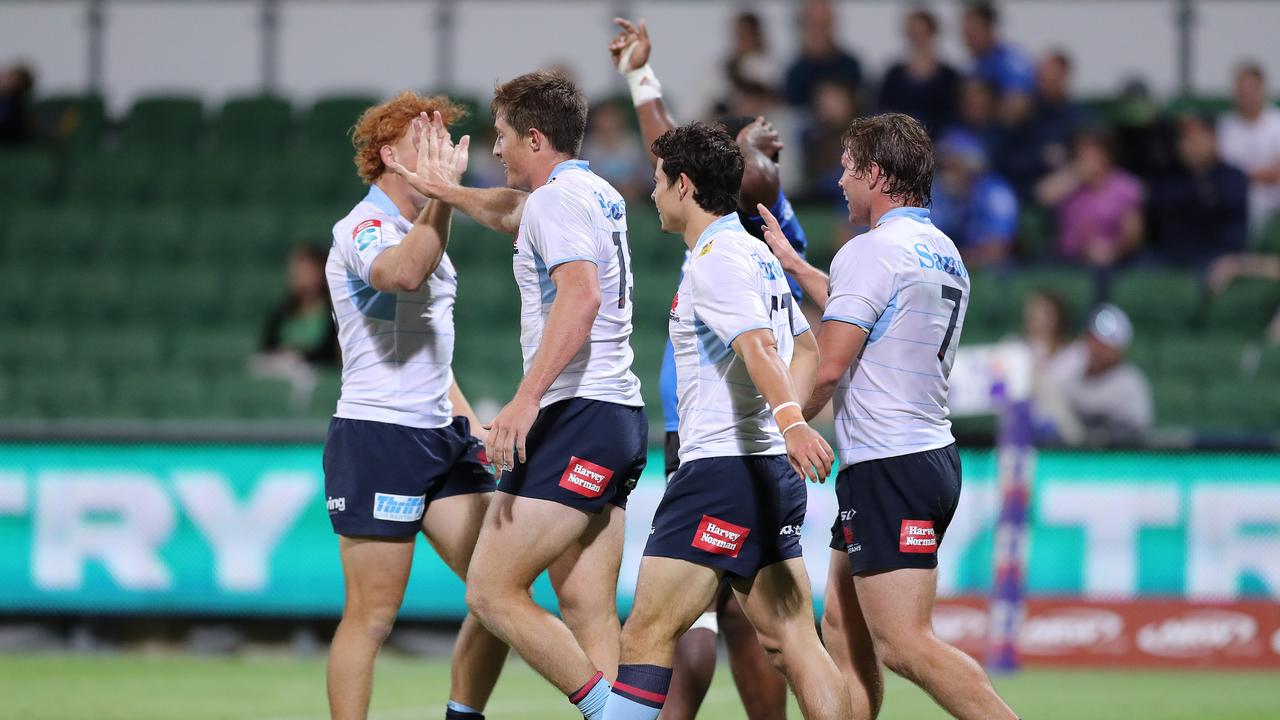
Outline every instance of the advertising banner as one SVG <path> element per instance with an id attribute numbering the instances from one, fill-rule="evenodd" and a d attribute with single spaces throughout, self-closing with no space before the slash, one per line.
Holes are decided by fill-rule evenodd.
<path id="1" fill-rule="evenodd" d="M 0 612 L 24 612 L 336 615 L 341 609 L 342 581 L 336 541 L 329 524 L 317 445 L 82 444 L 17 443 L 0 446 Z M 1092 600 L 1169 599 L 1209 601 L 1280 600 L 1280 458 L 1274 455 L 1044 452 L 1040 452 L 1033 472 L 1026 586 L 1031 597 L 1071 597 Z M 939 584 L 944 596 L 986 596 L 992 584 L 996 488 L 996 458 L 991 451 L 963 451 L 964 487 L 959 513 L 942 542 Z M 403 613 L 414 618 L 458 618 L 464 611 L 462 585 L 420 540 Z M 627 610 L 650 518 L 662 494 L 661 459 L 655 454 L 629 505 L 620 605 Z M 802 536 L 816 595 L 820 596 L 832 553 L 827 547 L 835 507 L 833 482 L 810 485 L 809 512 Z M 534 596 L 550 604 L 548 588 L 540 583 Z"/>

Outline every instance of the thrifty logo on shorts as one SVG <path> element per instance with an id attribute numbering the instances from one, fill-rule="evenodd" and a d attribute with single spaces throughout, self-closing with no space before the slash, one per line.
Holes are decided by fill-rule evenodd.
<path id="1" fill-rule="evenodd" d="M 933 521 L 909 520 L 904 519 L 901 523 L 899 551 L 905 553 L 934 553 L 937 548 L 937 540 Z"/>
<path id="2" fill-rule="evenodd" d="M 559 483 L 560 487 L 590 499 L 598 498 L 602 495 L 614 473 L 610 469 L 589 461 L 573 456 L 570 460 Z"/>
<path id="3" fill-rule="evenodd" d="M 382 493 L 375 493 L 373 516 L 376 519 L 403 522 L 411 522 L 420 520 L 424 514 L 425 504 L 425 495 L 415 496 L 410 496 Z"/>
<path id="4" fill-rule="evenodd" d="M 703 515 L 695 533 L 692 546 L 699 549 L 715 554 L 724 555 L 734 558 L 738 556 L 750 531 L 749 528 L 736 525 L 708 515 Z"/>

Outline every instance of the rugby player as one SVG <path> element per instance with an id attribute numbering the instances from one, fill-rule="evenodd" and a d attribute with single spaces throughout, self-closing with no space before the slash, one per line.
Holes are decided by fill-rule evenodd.
<path id="1" fill-rule="evenodd" d="M 459 186 L 455 177 L 428 169 L 398 171 L 415 186 L 497 229 L 518 228 L 513 265 L 522 300 L 521 337 L 526 372 L 517 392 L 489 426 L 488 457 L 505 472 L 484 524 L 468 575 L 467 603 L 475 615 L 572 701 L 589 720 L 601 718 L 618 659 L 620 630 L 616 606 L 616 586 L 622 555 L 624 506 L 646 463 L 648 429 L 630 347 L 633 285 L 624 202 L 618 192 L 577 158 L 585 130 L 588 105 L 580 89 L 561 73 L 535 71 L 498 86 L 491 106 L 498 134 L 493 151 L 506 168 L 509 191 L 480 191 Z M 564 621 L 537 606 L 528 594 L 531 583 L 546 569 L 549 573 Z"/>
<path id="2" fill-rule="evenodd" d="M 457 276 L 446 252 L 452 209 L 415 191 L 387 165 L 434 160 L 452 177 L 465 171 L 467 138 L 441 158 L 426 158 L 424 134 L 443 131 L 444 123 L 460 116 L 462 110 L 442 97 L 424 97 L 407 92 L 364 112 L 353 134 L 356 169 L 370 191 L 333 229 L 333 244 L 325 267 L 343 356 L 342 393 L 327 434 L 323 460 L 328 511 L 338 540 L 345 581 L 345 608 L 329 652 L 328 695 L 333 718 L 364 718 L 368 711 L 375 654 L 390 631 L 404 595 L 418 532 L 423 532 L 443 561 L 463 580 L 496 483 L 484 467 L 477 420 L 451 373 Z M 447 717 L 453 720 L 479 720 L 508 653 L 505 644 L 468 615 L 455 642 Z M 434 128 L 420 119 L 429 111 L 439 121 Z"/>
<path id="3" fill-rule="evenodd" d="M 709 689 L 715 671 L 718 633 L 724 631 L 729 654 L 730 668 L 749 720 L 780 720 L 786 717 L 786 683 L 781 674 L 773 670 L 731 591 L 725 583 L 710 607 L 678 641 L 672 683 L 662 715 L 665 720 L 690 720 L 695 717 Z M 808 241 L 780 184 L 777 158 L 782 147 L 776 131 L 762 118 L 725 117 L 718 121 L 737 141 L 745 162 L 737 214 L 747 232 L 762 238 L 763 221 L 755 209 L 759 203 L 770 207 L 795 251 L 804 258 Z M 661 135 L 677 126 L 662 100 L 661 85 L 649 63 L 653 49 L 646 23 L 614 18 L 620 31 L 608 45 L 615 68 L 628 82 L 646 149 Z M 665 474 L 669 479 L 679 466 L 678 412 L 673 347 L 669 340 L 662 361 L 660 380 L 665 436 Z M 799 284 L 788 277 L 794 301 L 802 300 Z M 687 270 L 688 252 L 681 275 Z M 657 158 L 649 151 L 652 164 Z"/>
<path id="4" fill-rule="evenodd" d="M 664 231 L 680 234 L 692 256 L 671 309 L 670 330 L 676 356 L 681 440 L 680 467 L 671 478 L 657 510 L 640 569 L 634 608 L 623 630 L 621 665 L 605 713 L 606 720 L 654 720 L 661 710 L 670 685 L 676 641 L 702 613 L 726 576 L 764 645 L 793 688 L 806 718 L 848 718 L 848 693 L 815 628 L 800 540 L 806 505 L 805 478 L 823 482 L 834 458 L 828 445 L 803 419 L 797 398 L 808 397 L 818 360 L 816 342 L 792 297 L 781 268 L 766 246 L 745 231 L 736 213 L 744 160 L 735 140 L 722 129 L 696 122 L 661 135 L 651 149 L 658 159 L 653 196 Z"/>
<path id="5" fill-rule="evenodd" d="M 924 127 L 907 115 L 892 113 L 854 120 L 844 135 L 841 184 L 852 225 L 872 228 L 848 242 L 833 259 L 830 277 L 798 258 L 764 208 L 767 241 L 786 270 L 797 278 L 824 312 L 818 340 L 821 354 L 814 391 L 803 407 L 806 419 L 815 416 L 836 393 L 835 419 L 842 468 L 837 479 L 839 515 L 832 527 L 831 559 L 823 625 L 828 648 L 849 677 L 854 717 L 875 718 L 883 698 L 879 662 L 920 686 L 952 716 L 964 719 L 1015 718 L 977 662 L 932 633 L 932 610 L 936 592 L 937 551 L 958 504 L 961 485 L 960 461 L 948 418 L 948 380 L 969 300 L 969 276 L 952 241 L 930 222 L 928 206 L 934 169 L 933 148 Z"/>

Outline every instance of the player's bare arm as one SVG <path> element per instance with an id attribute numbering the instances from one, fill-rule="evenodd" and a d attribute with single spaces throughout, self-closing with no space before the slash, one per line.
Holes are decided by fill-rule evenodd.
<path id="1" fill-rule="evenodd" d="M 823 322 L 821 331 L 817 340 L 819 356 L 814 387 L 811 395 L 803 405 L 803 414 L 806 419 L 811 419 L 823 410 L 832 397 L 839 381 L 845 372 L 859 357 L 868 335 L 866 330 L 854 324 L 836 320 L 828 320 Z"/>
<path id="2" fill-rule="evenodd" d="M 651 164 L 656 164 L 657 159 L 649 149 L 654 141 L 664 133 L 676 127 L 677 123 L 667 110 L 661 94 L 661 85 L 649 65 L 652 46 L 646 23 L 642 18 L 636 23 L 616 16 L 613 22 L 621 29 L 608 46 L 614 66 L 628 82 L 639 122 L 641 133 Z"/>
<path id="3" fill-rule="evenodd" d="M 759 204 L 755 207 L 765 222 L 764 238 L 786 274 L 796 279 L 807 297 L 821 310 L 825 310 L 829 291 L 829 279 L 827 274 L 810 264 L 796 252 L 781 229 L 778 221 L 764 204 Z"/>
<path id="4" fill-rule="evenodd" d="M 790 374 L 797 396 L 802 404 L 805 399 L 810 397 L 815 386 L 817 372 L 820 360 L 819 345 L 815 335 L 810 329 L 795 337 L 792 359 L 789 365 Z"/>
<path id="5" fill-rule="evenodd" d="M 778 354 L 775 338 L 771 329 L 763 328 L 742 333 L 732 342 L 732 348 L 743 360 L 753 383 L 773 410 L 785 442 L 789 461 L 798 474 L 810 481 L 825 482 L 834 460 L 834 453 L 828 444 L 801 416 L 798 397 L 787 365 Z"/>
<path id="6" fill-rule="evenodd" d="M 429 130 L 420 136 L 419 162 L 412 172 L 397 162 L 389 162 L 388 167 L 399 174 L 416 190 L 429 198 L 433 198 L 468 215 L 484 226 L 505 234 L 514 235 L 518 232 L 527 192 L 510 188 L 472 188 L 460 184 L 467 165 L 470 137 L 465 135 L 454 146 L 438 111 L 433 118 L 420 118 Z"/>
<path id="7" fill-rule="evenodd" d="M 600 307 L 601 297 L 597 266 L 590 261 L 578 260 L 559 265 L 551 271 L 551 279 L 556 288 L 556 297 L 551 306 L 539 348 L 514 397 L 486 428 L 489 432 L 488 452 L 491 461 L 500 468 L 512 468 L 516 461 L 525 462 L 526 437 L 537 415 L 541 398 L 586 342 Z"/>
<path id="8" fill-rule="evenodd" d="M 383 292 L 414 292 L 438 268 L 448 244 L 452 212 L 451 208 L 443 203 L 429 200 L 415 219 L 412 228 L 399 244 L 380 253 L 371 267 L 370 280 L 374 288 Z M 419 147 L 418 173 L 429 167 L 443 174 L 456 174 L 459 178 L 466 167 L 465 138 L 459 162 L 451 146 L 448 155 L 448 163 L 438 161 L 434 168 L 428 154 L 433 146 L 438 154 L 443 153 L 439 142 L 431 143 L 425 139 L 439 130 L 425 118 L 414 119 L 412 131 L 415 146 Z M 389 145 L 384 145 L 380 151 L 384 164 L 404 176 L 407 172 L 397 160 L 395 150 Z"/>

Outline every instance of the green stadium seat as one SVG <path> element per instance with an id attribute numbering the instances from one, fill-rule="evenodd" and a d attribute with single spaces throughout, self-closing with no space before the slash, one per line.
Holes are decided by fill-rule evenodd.
<path id="1" fill-rule="evenodd" d="M 137 282 L 130 293 L 131 312 L 123 314 L 126 319 L 157 322 L 168 327 L 187 327 L 205 325 L 222 317 L 226 291 L 219 274 L 207 268 L 169 266 L 147 274 L 144 282 Z"/>
<path id="2" fill-rule="evenodd" d="M 0 337 L 5 338 L 0 344 L 0 366 L 15 372 L 34 370 L 47 370 L 65 365 L 70 353 L 70 343 L 67 333 L 60 329 L 43 327 L 39 328 L 31 328 L 12 326 L 0 327 Z"/>
<path id="3" fill-rule="evenodd" d="M 1170 379 L 1177 378 L 1193 381 L 1205 381 L 1217 378 L 1239 378 L 1242 372 L 1243 342 L 1229 337 L 1185 336 L 1169 336 L 1162 343 L 1157 365 L 1162 376 Z"/>
<path id="4" fill-rule="evenodd" d="M 289 215 L 283 230 L 276 242 L 275 256 L 282 261 L 292 247 L 297 246 L 330 247 L 333 243 L 333 226 L 349 212 L 350 208 L 344 204 L 335 203 L 331 205 L 314 205 L 298 207 Z"/>
<path id="5" fill-rule="evenodd" d="M 190 226 L 190 214 L 176 207 L 156 205 L 148 207 L 124 207 L 107 214 L 100 240 L 104 246 L 108 257 L 146 262 L 171 261 L 184 255 Z"/>
<path id="6" fill-rule="evenodd" d="M 87 259 L 101 255 L 103 250 L 97 236 L 100 229 L 97 212 L 90 208 L 71 206 L 38 206 L 15 208 L 6 217 L 7 229 L 4 258 L 14 265 L 26 266 L 85 262 Z"/>
<path id="7" fill-rule="evenodd" d="M 1081 98 L 1081 104 L 1094 115 L 1108 125 L 1118 125 L 1123 118 L 1125 102 L 1122 98 L 1111 96 L 1093 96 Z"/>
<path id="8" fill-rule="evenodd" d="M 169 372 L 127 373 L 116 380 L 110 398 L 108 413 L 113 416 L 161 419 L 166 418 L 198 418 L 206 414 L 207 401 L 201 376 L 193 373 Z"/>
<path id="9" fill-rule="evenodd" d="M 185 241 L 190 257 L 217 261 L 226 267 L 237 267 L 244 263 L 266 259 L 279 260 L 285 241 L 283 240 L 285 223 L 279 210 L 273 205 L 210 206 L 197 214 Z"/>
<path id="10" fill-rule="evenodd" d="M 224 375 L 244 368 L 249 358 L 260 346 L 260 335 L 251 329 L 235 328 L 223 330 L 203 329 L 190 329 L 181 331 L 172 338 L 172 365 L 211 376 Z"/>
<path id="11" fill-rule="evenodd" d="M 105 207 L 116 208 L 129 205 L 138 205 L 147 201 L 157 180 L 153 161 L 141 154 L 119 151 L 88 154 L 76 159 L 69 170 L 63 199 L 67 204 L 82 207 Z"/>
<path id="12" fill-rule="evenodd" d="M 1258 382 L 1246 380 L 1224 380 L 1214 381 L 1205 388 L 1198 423 L 1210 428 L 1235 429 L 1250 429 L 1272 431 L 1280 424 L 1280 403 L 1274 402 L 1273 398 L 1259 395 L 1265 391 Z"/>
<path id="13" fill-rule="evenodd" d="M 1261 334 L 1268 323 L 1274 316 L 1280 303 L 1280 284 L 1266 280 L 1245 278 L 1236 280 L 1221 293 L 1210 299 L 1206 315 L 1206 333 L 1246 337 L 1254 337 Z"/>
<path id="14" fill-rule="evenodd" d="M 1272 345 L 1263 350 L 1259 359 L 1256 373 L 1260 381 L 1274 383 L 1280 380 L 1280 346 Z"/>
<path id="15" fill-rule="evenodd" d="M 153 328 L 145 326 L 121 326 L 111 328 L 93 327 L 78 332 L 73 340 L 75 358 L 83 365 L 104 372 L 134 372 L 153 369 L 161 365 L 163 340 L 161 333 Z"/>
<path id="16" fill-rule="evenodd" d="M 1198 326 L 1198 321 L 1204 301 L 1201 287 L 1196 277 L 1189 272 L 1150 270 L 1129 272 L 1115 280 L 1112 290 L 1112 301 L 1126 312 L 1134 324 L 1137 334 L 1166 334 L 1188 332 Z"/>
<path id="17" fill-rule="evenodd" d="M 288 100 L 280 97 L 259 95 L 250 97 L 241 97 L 228 100 L 220 110 L 214 128 L 215 147 L 220 151 L 236 150 L 243 151 L 273 151 L 288 144 L 292 127 L 292 107 Z"/>
<path id="18" fill-rule="evenodd" d="M 33 114 L 36 125 L 42 134 L 57 145 L 78 151 L 98 148 L 106 125 L 106 113 L 103 98 L 97 95 L 63 95 L 43 98 L 34 103 Z"/>
<path id="19" fill-rule="evenodd" d="M 1271 217 L 1265 224 L 1257 236 L 1255 245 L 1258 252 L 1273 254 L 1280 254 L 1280 213 Z"/>
<path id="20" fill-rule="evenodd" d="M 1023 205 L 1018 212 L 1015 251 L 1023 260 L 1034 262 L 1049 258 L 1053 253 L 1051 225 L 1050 219 L 1045 210 L 1033 205 Z"/>
<path id="21" fill-rule="evenodd" d="M 57 179 L 57 165 L 52 155 L 42 150 L 23 148 L 19 149 L 0 149 L 0 168 L 4 169 L 0 174 L 0 208 L 6 207 L 15 208 L 49 201 L 53 196 Z M 4 233 L 6 229 L 0 227 L 0 233 Z"/>
<path id="22" fill-rule="evenodd" d="M 341 393 L 341 377 L 339 372 L 334 371 L 321 373 L 315 388 L 308 403 L 307 415 L 320 418 L 333 416 Z"/>
<path id="23" fill-rule="evenodd" d="M 167 151 L 174 153 L 189 153 L 194 150 L 201 139 L 205 124 L 203 106 L 199 98 L 186 96 L 151 96 L 137 99 L 126 117 L 122 137 L 122 145 L 132 152 L 150 155 Z"/>
<path id="24" fill-rule="evenodd" d="M 998 417 L 994 415 L 965 415 L 950 418 L 952 425 L 952 433 L 962 439 L 979 439 L 994 438 L 998 430 Z"/>
<path id="25" fill-rule="evenodd" d="M 1166 105 L 1166 112 L 1172 116 L 1191 114 L 1217 116 L 1224 114 L 1232 110 L 1234 104 L 1232 98 L 1225 96 L 1206 96 L 1184 95 L 1170 99 Z"/>
<path id="26" fill-rule="evenodd" d="M 281 380 L 256 379 L 232 374 L 214 382 L 209 399 L 208 408 L 210 415 L 217 417 L 264 418 L 285 417 L 298 414 L 293 406 L 291 385 Z"/>
<path id="27" fill-rule="evenodd" d="M 1152 383 L 1152 390 L 1157 426 L 1173 428 L 1193 427 L 1199 422 L 1202 410 L 1200 389 L 1198 384 L 1184 380 L 1170 378 L 1158 380 Z"/>
<path id="28" fill-rule="evenodd" d="M 111 264 L 63 270 L 57 282 L 65 295 L 63 323 L 80 327 L 95 326 L 100 327 L 114 325 L 135 314 L 135 309 L 130 302 L 129 289 L 133 281 L 123 266 Z M 138 319 L 147 319 L 143 313 Z"/>
<path id="29" fill-rule="evenodd" d="M 351 131 L 365 110 L 376 103 L 376 99 L 370 96 L 335 96 L 318 100 L 307 113 L 303 121 L 302 137 L 305 144 L 313 152 L 318 151 L 332 159 L 335 155 L 352 155 Z"/>
<path id="30" fill-rule="evenodd" d="M 961 332 L 961 343 L 966 345 L 988 343 L 998 341 L 1011 332 L 1020 331 L 1021 313 L 1005 312 L 1003 297 L 1004 284 L 996 274 L 989 272 L 975 272 L 970 274 L 970 298 Z"/>
<path id="31" fill-rule="evenodd" d="M 286 279 L 283 263 L 277 268 L 268 269 L 251 267 L 238 268 L 224 279 L 226 291 L 220 306 L 225 321 L 252 327 L 260 327 L 283 298 L 286 291 Z"/>
<path id="32" fill-rule="evenodd" d="M 48 368 L 24 372 L 13 378 L 10 388 L 11 405 L 5 413 L 11 417 L 63 419 L 61 418 L 87 418 L 101 415 L 105 406 L 105 392 L 103 380 L 98 374 L 86 368 L 52 372 Z"/>

